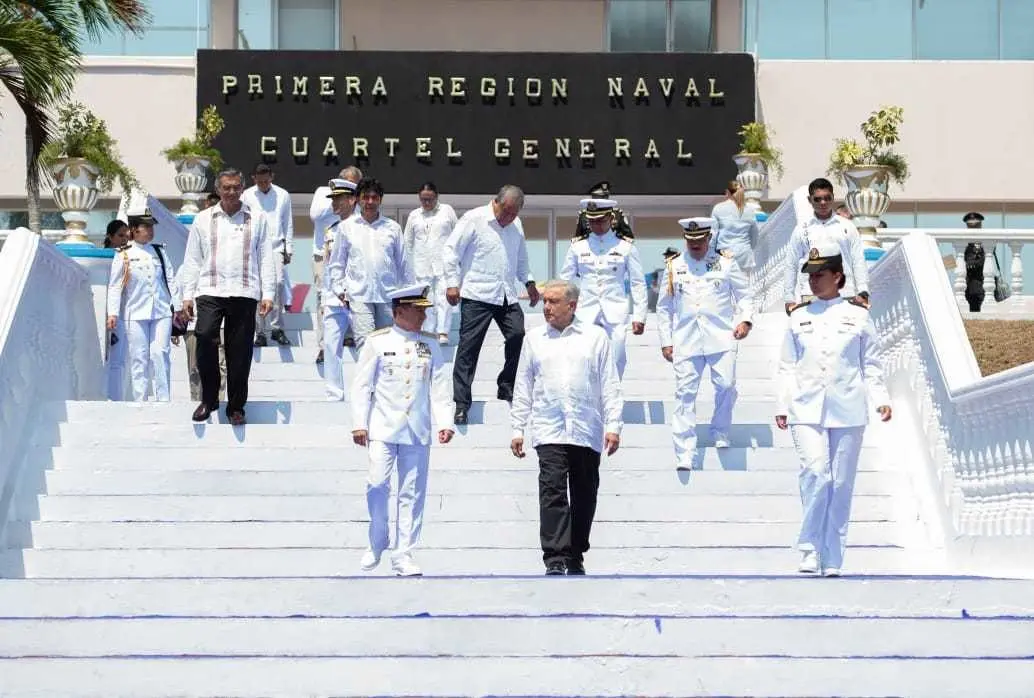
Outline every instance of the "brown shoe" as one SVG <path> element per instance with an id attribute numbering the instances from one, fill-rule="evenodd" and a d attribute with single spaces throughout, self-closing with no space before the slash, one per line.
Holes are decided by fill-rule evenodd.
<path id="1" fill-rule="evenodd" d="M 239 411 L 234 411 L 229 414 L 229 418 L 231 426 L 242 426 L 246 424 L 246 420 L 244 412 L 237 410 Z"/>
<path id="2" fill-rule="evenodd" d="M 192 420 L 195 422 L 203 422 L 207 421 L 214 410 L 203 402 L 197 406 L 192 416 Z"/>

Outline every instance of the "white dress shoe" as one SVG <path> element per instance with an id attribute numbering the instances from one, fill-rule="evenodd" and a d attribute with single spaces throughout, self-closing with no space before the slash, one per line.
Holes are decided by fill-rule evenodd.
<path id="1" fill-rule="evenodd" d="M 728 434 L 722 433 L 715 433 L 714 438 L 715 448 L 729 448 L 731 444 Z"/>
<path id="2" fill-rule="evenodd" d="M 807 574 L 816 574 L 819 570 L 819 562 L 817 553 L 814 551 L 808 551 L 803 553 L 802 559 L 798 568 L 799 572 Z"/>
<path id="3" fill-rule="evenodd" d="M 407 554 L 392 560 L 392 566 L 393 570 L 397 576 L 405 577 L 416 576 L 422 576 L 422 569 L 416 564 L 411 555 Z"/>
<path id="4" fill-rule="evenodd" d="M 380 561 L 381 553 L 368 548 L 364 553 L 361 559 L 360 564 L 363 571 L 371 571 L 377 567 Z"/>
<path id="5" fill-rule="evenodd" d="M 439 344 L 443 346 L 448 345 L 449 341 L 449 335 L 442 333 L 438 335 L 438 340 Z"/>
<path id="6" fill-rule="evenodd" d="M 841 570 L 838 568 L 830 568 L 825 568 L 823 571 L 823 576 L 832 578 L 833 577 L 841 577 Z"/>

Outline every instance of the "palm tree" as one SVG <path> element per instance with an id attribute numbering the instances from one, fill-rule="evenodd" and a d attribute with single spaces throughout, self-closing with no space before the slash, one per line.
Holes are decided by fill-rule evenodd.
<path id="1" fill-rule="evenodd" d="M 0 85 L 7 89 L 23 112 L 26 122 L 26 179 L 30 229 L 40 233 L 40 155 L 44 145 L 53 138 L 49 111 L 69 96 L 74 88 L 82 57 L 81 45 L 85 38 L 95 39 L 107 32 L 126 31 L 139 34 L 151 18 L 141 0 L 25 0 L 17 3 L 6 1 L 0 4 Z"/>

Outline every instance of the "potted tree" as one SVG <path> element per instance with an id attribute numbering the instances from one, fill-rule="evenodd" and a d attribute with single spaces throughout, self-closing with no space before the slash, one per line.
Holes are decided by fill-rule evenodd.
<path id="1" fill-rule="evenodd" d="M 182 194 L 183 204 L 180 211 L 180 215 L 192 215 L 198 213 L 199 209 L 197 202 L 204 197 L 207 188 L 209 168 L 217 172 L 222 169 L 223 161 L 220 153 L 212 144 L 217 135 L 223 130 L 225 123 L 214 105 L 209 105 L 203 111 L 197 123 L 193 137 L 182 137 L 173 145 L 160 152 L 176 169 L 175 184 Z"/>
<path id="2" fill-rule="evenodd" d="M 117 142 L 109 133 L 106 124 L 82 104 L 76 102 L 63 104 L 58 110 L 57 134 L 41 151 L 41 161 L 51 175 L 53 198 L 66 224 L 64 243 L 90 243 L 85 233 L 89 212 L 95 205 L 100 193 L 109 193 L 117 182 L 125 192 L 137 184 L 136 176 L 123 162 L 118 151 Z"/>
<path id="3" fill-rule="evenodd" d="M 767 125 L 757 122 L 751 122 L 743 125 L 738 134 L 741 140 L 739 153 L 733 157 L 738 169 L 737 180 L 744 189 L 746 203 L 756 210 L 761 210 L 760 199 L 767 194 L 769 174 L 773 173 L 781 178 L 783 174 L 782 151 L 773 145 L 774 133 Z"/>
<path id="4" fill-rule="evenodd" d="M 890 205 L 888 190 L 891 182 L 903 185 L 909 176 L 907 159 L 892 148 L 900 141 L 899 128 L 903 121 L 903 108 L 894 106 L 885 106 L 873 112 L 861 127 L 864 144 L 852 139 L 836 139 L 827 174 L 833 176 L 848 189 L 845 202 L 866 244 L 871 247 L 881 247 L 876 232 L 881 217 Z"/>

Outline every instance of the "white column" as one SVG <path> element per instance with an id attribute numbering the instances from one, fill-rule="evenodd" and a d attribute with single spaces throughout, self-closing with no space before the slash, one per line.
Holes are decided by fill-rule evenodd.
<path id="1" fill-rule="evenodd" d="M 985 292 L 985 303 L 992 302 L 994 298 L 995 278 L 997 271 L 994 254 L 996 249 L 997 244 L 996 240 L 985 241 L 984 247 L 986 255 L 983 270 L 983 288 Z"/>
<path id="2" fill-rule="evenodd" d="M 966 268 L 964 254 L 966 242 L 953 242 L 952 245 L 955 258 L 955 275 L 953 287 L 956 296 L 960 298 L 964 297 L 966 285 Z"/>
<path id="3" fill-rule="evenodd" d="M 1023 267 L 1021 255 L 1023 244 L 1022 242 L 1009 242 L 1008 247 L 1012 257 L 1010 266 L 1011 280 L 1010 284 L 1013 295 L 1018 296 L 1023 295 L 1024 288 Z"/>

